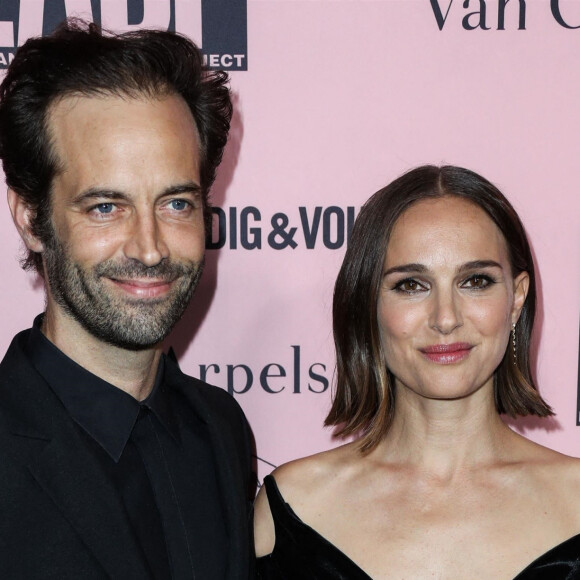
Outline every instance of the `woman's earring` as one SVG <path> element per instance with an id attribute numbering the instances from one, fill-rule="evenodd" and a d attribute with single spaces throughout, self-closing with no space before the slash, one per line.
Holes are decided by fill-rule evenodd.
<path id="1" fill-rule="evenodd" d="M 516 323 L 512 323 L 512 332 L 511 330 L 512 338 L 513 359 L 513 364 L 517 366 L 516 341 Z"/>

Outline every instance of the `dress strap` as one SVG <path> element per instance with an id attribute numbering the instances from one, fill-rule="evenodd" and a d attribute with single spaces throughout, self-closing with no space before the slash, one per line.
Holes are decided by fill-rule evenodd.
<path id="1" fill-rule="evenodd" d="M 278 488 L 276 481 L 272 475 L 267 475 L 264 479 L 264 483 L 270 508 L 275 524 L 280 521 L 288 518 L 289 512 L 288 507 L 283 498 Z"/>
<path id="2" fill-rule="evenodd" d="M 358 565 L 314 529 L 302 522 L 282 496 L 273 476 L 267 476 L 263 479 L 275 527 L 275 545 L 271 554 L 258 559 L 258 566 L 262 572 L 261 579 L 292 580 L 308 578 L 310 580 L 373 580 Z"/>

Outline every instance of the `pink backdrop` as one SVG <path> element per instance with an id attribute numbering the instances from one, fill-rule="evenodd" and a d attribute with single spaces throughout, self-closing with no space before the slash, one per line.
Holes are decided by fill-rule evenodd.
<path id="1" fill-rule="evenodd" d="M 576 424 L 580 264 L 580 204 L 578 192 L 580 66 L 580 29 L 565 28 L 580 25 L 580 1 L 512 0 L 505 8 L 503 30 L 498 30 L 498 2 L 464 2 L 443 0 L 247 0 L 247 71 L 231 72 L 236 105 L 232 136 L 214 192 L 214 204 L 223 210 L 225 229 L 213 235 L 224 247 L 208 251 L 206 274 L 194 302 L 171 340 L 184 371 L 232 391 L 246 412 L 255 433 L 261 479 L 276 464 L 338 444 L 321 425 L 330 401 L 333 361 L 330 315 L 333 284 L 345 249 L 349 218 L 372 193 L 408 168 L 424 163 L 453 163 L 473 168 L 497 184 L 513 202 L 529 232 L 539 272 L 540 307 L 537 334 L 537 375 L 542 393 L 558 414 L 554 421 L 520 421 L 513 425 L 534 440 L 572 455 L 580 455 Z M 43 306 L 43 285 L 18 267 L 19 240 L 4 203 L 0 208 L 0 229 L 3 312 L 0 334 L 0 350 L 4 352 L 13 334 L 29 325 Z M 200 35 L 201 1 L 181 1 L 175 27 L 194 36 Z M 118 28 L 127 28 L 126 3 L 102 1 L 103 24 Z M 144 1 L 144 23 L 166 27 L 168 0 Z M 89 2 L 66 2 L 69 13 Z"/>

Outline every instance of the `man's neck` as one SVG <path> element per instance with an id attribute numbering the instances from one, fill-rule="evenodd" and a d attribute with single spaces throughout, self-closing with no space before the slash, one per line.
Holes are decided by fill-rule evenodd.
<path id="1" fill-rule="evenodd" d="M 92 335 L 73 318 L 47 309 L 41 328 L 44 335 L 67 356 L 88 371 L 129 394 L 139 401 L 144 400 L 150 393 L 154 385 L 162 350 L 160 345 L 145 350 L 129 350 L 112 345 L 102 341 Z"/>

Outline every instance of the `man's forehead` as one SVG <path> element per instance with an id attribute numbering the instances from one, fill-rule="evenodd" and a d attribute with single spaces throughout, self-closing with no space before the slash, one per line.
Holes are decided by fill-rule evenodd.
<path id="1" fill-rule="evenodd" d="M 77 114 L 82 117 L 90 112 L 90 119 L 106 116 L 107 112 L 126 105 L 154 105 L 169 101 L 176 103 L 183 115 L 190 118 L 197 130 L 197 123 L 189 107 L 181 95 L 168 89 L 154 91 L 116 91 L 112 92 L 104 91 L 98 91 L 86 93 L 76 92 L 66 93 L 54 99 L 47 109 L 47 119 L 49 127 L 60 118 Z"/>
<path id="2" fill-rule="evenodd" d="M 135 93 L 127 94 L 107 93 L 87 94 L 72 93 L 60 97 L 52 103 L 48 110 L 47 121 L 47 131 L 53 144 L 58 150 L 65 140 L 74 145 L 80 140 L 99 136 L 104 139 L 106 135 L 131 131 L 142 135 L 162 131 L 168 128 L 183 138 L 184 134 L 192 132 L 199 151 L 200 147 L 199 134 L 195 120 L 187 104 L 180 95 L 173 93 L 165 93 L 154 95 L 147 93 Z M 114 144 L 114 139 L 107 139 L 109 145 Z"/>
<path id="3" fill-rule="evenodd" d="M 70 95 L 54 105 L 49 124 L 53 150 L 59 165 L 57 181 L 74 196 L 76 192 L 96 187 L 118 191 L 148 190 L 160 191 L 172 185 L 193 182 L 199 184 L 200 152 L 198 132 L 188 107 L 181 97 L 170 95 L 157 99 L 146 96 L 139 98 L 115 95 Z"/>

